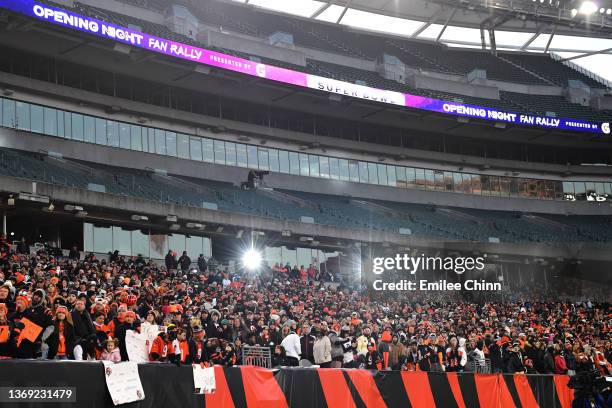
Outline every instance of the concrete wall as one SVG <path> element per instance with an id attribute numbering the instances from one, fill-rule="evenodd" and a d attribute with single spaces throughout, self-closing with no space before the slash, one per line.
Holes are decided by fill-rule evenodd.
<path id="1" fill-rule="evenodd" d="M 413 74 L 407 78 L 407 84 L 414 88 L 427 89 L 435 90 L 469 96 L 490 99 L 499 99 L 499 91 L 497 87 L 491 86 L 484 84 L 476 84 L 476 85 L 465 82 L 449 80 L 450 79 L 435 78 L 420 74 Z"/>
<path id="2" fill-rule="evenodd" d="M 125 3 L 113 0 L 79 0 L 79 2 L 90 6 L 111 11 L 143 20 L 158 24 L 164 25 L 165 21 L 165 17 L 161 14 L 152 10 L 140 7 L 138 7 Z"/>

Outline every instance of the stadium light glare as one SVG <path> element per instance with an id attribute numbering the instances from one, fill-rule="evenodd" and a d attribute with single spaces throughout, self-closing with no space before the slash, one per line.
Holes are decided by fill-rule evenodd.
<path id="1" fill-rule="evenodd" d="M 581 4 L 579 9 L 579 13 L 585 15 L 590 15 L 597 11 L 598 7 L 597 6 L 594 2 L 590 1 L 586 0 L 588 1 L 585 1 Z"/>
<path id="2" fill-rule="evenodd" d="M 261 264 L 262 258 L 260 252 L 259 252 L 253 248 L 251 248 L 244 253 L 242 260 L 244 267 L 249 270 L 254 270 L 258 268 Z"/>

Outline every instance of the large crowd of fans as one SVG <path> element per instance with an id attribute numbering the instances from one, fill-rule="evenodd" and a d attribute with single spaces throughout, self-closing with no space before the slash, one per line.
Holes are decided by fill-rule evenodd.
<path id="1" fill-rule="evenodd" d="M 358 368 L 382 370 L 462 371 L 466 370 L 516 373 L 573 374 L 577 371 L 596 370 L 606 375 L 610 373 L 612 311 L 609 304 L 599 299 L 572 301 L 529 299 L 493 302 L 479 302 L 418 294 L 373 299 L 368 293 L 333 282 L 313 265 L 301 268 L 278 265 L 263 268 L 255 273 L 228 273 L 224 268 L 214 267 L 202 256 L 193 262 L 185 252 L 179 258 L 170 250 L 162 266 L 144 258 L 123 256 L 116 251 L 103 260 L 91 254 L 83 255 L 74 248 L 68 255 L 46 249 L 31 252 L 28 245 L 12 245 L 2 236 L 0 243 L 0 358 L 102 360 L 118 362 L 129 360 L 125 339 L 128 330 L 151 334 L 149 361 L 179 364 L 236 365 L 252 363 L 249 346 L 270 347 L 271 366 L 308 366 Z M 35 339 L 23 335 L 31 323 L 42 329 Z"/>

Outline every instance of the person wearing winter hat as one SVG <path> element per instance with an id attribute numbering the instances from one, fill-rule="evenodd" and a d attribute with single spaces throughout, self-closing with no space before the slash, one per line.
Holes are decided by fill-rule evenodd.
<path id="1" fill-rule="evenodd" d="M 68 359 L 74 359 L 73 350 L 76 343 L 74 328 L 71 315 L 66 307 L 61 305 L 56 308 L 55 317 L 53 323 L 53 331 L 50 336 L 46 339 L 46 343 L 48 346 L 48 351 L 47 358 L 63 360 Z"/>
<path id="2" fill-rule="evenodd" d="M 16 351 L 16 340 L 19 334 L 19 330 L 15 330 L 15 323 L 11 320 L 8 319 L 8 308 L 4 303 L 0 303 L 0 358 L 11 358 L 15 357 Z"/>
<path id="3" fill-rule="evenodd" d="M 140 332 L 140 319 L 136 319 L 137 315 L 132 311 L 127 311 L 124 315 L 124 321 L 116 326 L 114 330 L 115 338 L 119 339 L 119 347 L 122 361 L 129 361 L 129 357 L 127 351 L 125 339 L 127 330 L 132 330 L 136 332 Z"/>

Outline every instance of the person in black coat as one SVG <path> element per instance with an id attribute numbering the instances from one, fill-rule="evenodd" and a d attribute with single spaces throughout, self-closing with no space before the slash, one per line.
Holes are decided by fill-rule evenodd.
<path id="1" fill-rule="evenodd" d="M 136 315 L 134 311 L 129 311 L 125 313 L 124 322 L 116 326 L 114 334 L 119 341 L 119 346 L 121 357 L 121 361 L 129 361 L 129 357 L 127 351 L 125 340 L 127 330 L 139 331 L 140 325 L 139 321 L 136 323 Z"/>
<path id="2" fill-rule="evenodd" d="M 74 359 L 74 355 L 73 351 L 77 341 L 70 314 L 65 306 L 61 306 L 57 308 L 56 317 L 53 324 L 54 328 L 52 334 L 48 337 L 46 342 L 49 348 L 47 358 L 51 360 L 56 358 L 63 359 Z"/>
<path id="3" fill-rule="evenodd" d="M 197 264 L 200 272 L 205 272 L 207 268 L 207 263 L 205 257 L 204 258 L 203 254 L 200 254 L 197 260 Z"/>
<path id="4" fill-rule="evenodd" d="M 513 347 L 508 350 L 506 361 L 507 361 L 506 368 L 505 372 L 510 373 L 523 373 L 525 370 L 525 368 L 522 361 L 522 357 L 520 353 L 520 349 L 518 344 L 514 344 Z"/>
<path id="5" fill-rule="evenodd" d="M 220 339 L 225 338 L 223 328 L 219 320 L 220 316 L 219 312 L 215 310 L 211 311 L 211 318 L 207 326 L 206 331 L 208 338 L 216 338 Z"/>
<path id="6" fill-rule="evenodd" d="M 169 271 L 177 268 L 178 263 L 172 251 L 170 249 L 165 257 L 165 265 L 167 270 Z"/>
<path id="7" fill-rule="evenodd" d="M 90 315 L 86 308 L 85 300 L 79 298 L 75 303 L 74 309 L 71 314 L 71 318 L 72 320 L 76 338 L 81 345 L 85 350 L 84 344 L 81 343 L 88 342 L 86 341 L 96 335 L 96 330 Z"/>
<path id="8" fill-rule="evenodd" d="M 187 255 L 187 251 L 183 251 L 182 255 L 181 256 L 178 261 L 180 265 L 183 272 L 187 272 L 188 271 L 191 264 L 191 258 Z"/>
<path id="9" fill-rule="evenodd" d="M 301 352 L 302 350 L 301 359 L 303 360 L 305 359 L 310 361 L 314 365 L 314 353 L 313 351 L 314 347 L 315 337 L 310 334 L 311 330 L 309 324 L 304 324 L 302 334 L 300 338 Z"/>
<path id="10" fill-rule="evenodd" d="M 187 364 L 197 364 L 204 363 L 208 361 L 206 332 L 201 327 L 196 325 L 192 329 L 193 334 L 188 343 L 189 350 L 189 354 L 187 358 Z"/>

